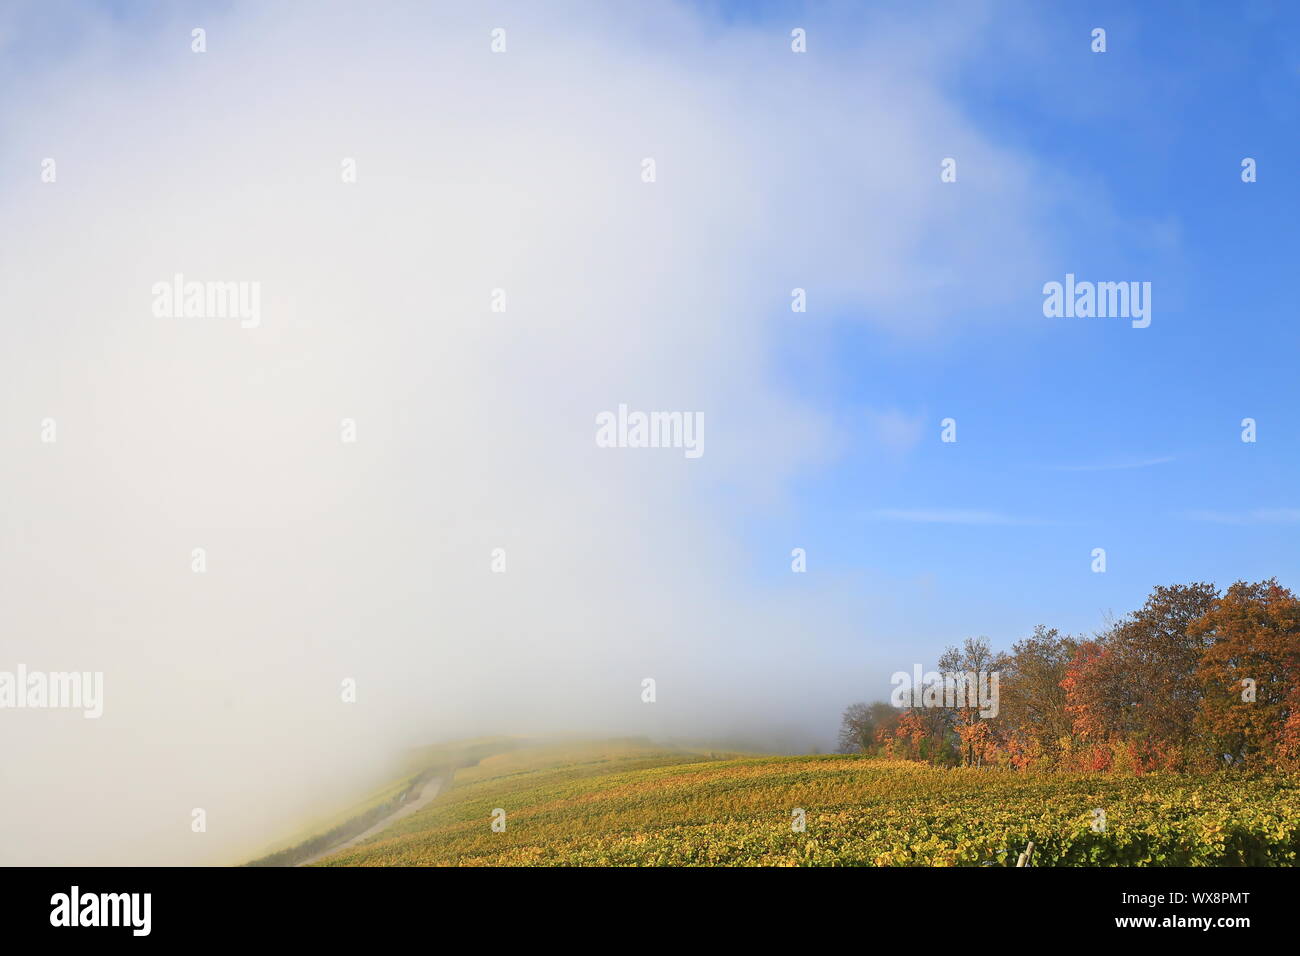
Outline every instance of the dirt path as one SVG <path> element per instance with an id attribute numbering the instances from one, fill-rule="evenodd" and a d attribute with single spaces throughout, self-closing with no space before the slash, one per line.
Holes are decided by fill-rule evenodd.
<path id="1" fill-rule="evenodd" d="M 395 811 L 358 835 L 296 864 L 296 866 L 304 866 L 353 847 L 378 834 L 400 820 L 414 813 L 430 803 L 436 797 L 450 777 L 450 773 L 445 776 L 432 778 L 426 782 L 418 797 L 404 803 Z"/>

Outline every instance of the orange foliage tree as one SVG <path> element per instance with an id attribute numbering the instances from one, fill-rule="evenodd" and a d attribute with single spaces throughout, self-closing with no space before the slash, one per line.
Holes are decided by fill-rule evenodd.
<path id="1" fill-rule="evenodd" d="M 1285 760 L 1297 752 L 1297 687 L 1300 683 L 1300 603 L 1293 593 L 1272 579 L 1252 584 L 1237 582 L 1194 627 L 1208 641 L 1198 672 L 1202 693 L 1199 715 L 1200 724 L 1219 754 L 1232 763 L 1250 765 Z"/>

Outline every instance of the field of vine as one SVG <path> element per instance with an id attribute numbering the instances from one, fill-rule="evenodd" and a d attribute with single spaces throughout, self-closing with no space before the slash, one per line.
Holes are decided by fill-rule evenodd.
<path id="1" fill-rule="evenodd" d="M 1030 840 L 1035 843 L 1034 865 L 1200 866 L 1205 865 L 1295 865 L 1300 858 L 1300 778 L 1282 775 L 1192 777 L 1172 774 L 1134 776 L 1043 774 L 937 768 L 922 764 L 851 756 L 752 757 L 656 747 L 645 742 L 612 742 L 520 748 L 457 771 L 453 784 L 431 805 L 365 844 L 322 861 L 320 865 L 1012 865 Z"/>
<path id="2" fill-rule="evenodd" d="M 395 756 L 390 775 L 357 799 L 326 809 L 296 832 L 263 849 L 262 853 L 246 865 L 263 866 L 286 866 L 307 858 L 364 830 L 372 823 L 396 809 L 418 784 L 431 775 L 451 772 L 456 767 L 471 765 L 484 756 L 504 752 L 515 746 L 514 739 L 503 737 L 466 740 L 417 748 Z"/>

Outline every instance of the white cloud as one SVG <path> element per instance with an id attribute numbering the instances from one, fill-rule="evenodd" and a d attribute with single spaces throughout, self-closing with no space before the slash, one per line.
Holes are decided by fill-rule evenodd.
<path id="1" fill-rule="evenodd" d="M 790 662 L 791 633 L 813 647 L 862 638 L 850 585 L 769 598 L 742 574 L 753 562 L 717 504 L 778 499 L 789 478 L 833 447 L 830 421 L 769 379 L 775 333 L 790 323 L 789 288 L 808 287 L 813 319 L 843 305 L 902 335 L 951 326 L 944 290 L 973 305 L 998 303 L 1020 272 L 1035 276 L 1034 190 L 1025 160 L 979 135 L 927 74 L 963 33 L 961 14 L 946 16 L 942 38 L 903 21 L 859 25 L 868 57 L 793 57 L 781 28 L 733 30 L 672 5 L 461 8 L 346 3 L 300 9 L 250 4 L 204 16 L 208 53 L 188 51 L 193 17 L 85 25 L 89 46 L 5 93 L 0 278 L 7 295 L 0 353 L 4 400 L 0 532 L 0 664 L 105 671 L 105 717 L 93 723 L 38 712 L 0 717 L 7 768 L 0 863 L 221 861 L 276 836 L 329 781 L 365 777 L 390 748 L 439 736 L 571 727 L 702 734 L 762 712 L 787 729 L 826 727 L 863 675 L 844 674 L 814 702 L 802 690 L 827 672 Z M 594 414 L 619 405 L 703 411 L 709 436 L 704 458 L 595 448 Z M 178 272 L 197 279 L 261 282 L 261 328 L 152 316 L 150 286 Z M 956 154 L 985 180 L 956 199 L 938 181 L 938 160 Z M 193 806 L 209 810 L 207 840 L 187 830 Z M 638 701 L 643 676 L 660 681 L 653 713 Z M 508 53 L 489 53 L 489 27 L 508 26 Z M 980 512 L 930 512 L 973 524 L 1002 520 Z M 37 181 L 42 156 L 57 158 L 58 183 Z M 58 444 L 36 441 L 44 417 L 58 420 Z M 338 703 L 342 678 L 358 680 L 358 704 Z M 657 158 L 659 182 L 639 181 L 644 156 Z M 207 549 L 208 573 L 190 573 L 192 548 Z M 356 158 L 358 182 L 340 183 L 342 158 Z M 507 574 L 488 571 L 495 547 L 507 549 Z M 357 443 L 338 441 L 343 417 L 357 421 Z M 489 311 L 491 289 L 508 290 L 507 312 Z"/>
<path id="2" fill-rule="evenodd" d="M 922 439 L 925 422 L 922 415 L 909 415 L 897 410 L 892 409 L 883 411 L 867 410 L 866 415 L 870 432 L 875 442 L 887 452 L 896 456 L 903 456 L 913 450 Z"/>

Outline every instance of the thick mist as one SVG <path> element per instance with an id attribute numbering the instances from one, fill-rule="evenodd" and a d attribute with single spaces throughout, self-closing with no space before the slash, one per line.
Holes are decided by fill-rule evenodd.
<path id="1" fill-rule="evenodd" d="M 866 321 L 912 342 L 958 320 L 938 304 L 955 286 L 976 307 L 1036 272 L 1033 179 L 1017 156 L 980 139 L 940 85 L 982 19 L 949 16 L 943 29 L 878 16 L 846 47 L 830 12 L 806 23 L 735 22 L 676 6 L 311 4 L 111 15 L 76 6 L 21 5 L 0 18 L 4 53 L 0 357 L 0 667 L 104 672 L 104 716 L 57 710 L 0 710 L 0 863 L 232 863 L 286 834 L 327 797 L 364 791 L 401 748 L 460 736 L 562 732 L 709 738 L 743 735 L 791 748 L 832 747 L 839 711 L 880 677 L 844 663 L 841 647 L 871 642 L 874 594 L 850 575 L 788 575 L 790 553 L 753 554 L 746 528 L 791 509 L 791 484 L 831 462 L 847 437 L 833 418 L 772 374 L 773 352 L 795 325 Z M 596 415 L 630 409 L 703 413 L 702 451 L 597 447 Z M 154 285 L 185 280 L 260 283 L 260 319 L 157 317 Z M 987 171 L 960 199 L 935 188 L 942 157 Z M 809 53 L 790 52 L 790 28 L 809 28 Z M 791 312 L 791 289 L 808 289 L 809 312 Z M 207 833 L 190 832 L 194 807 L 207 810 Z M 206 29 L 206 53 L 191 52 L 192 28 Z M 57 180 L 41 182 L 42 159 L 56 160 Z M 645 677 L 656 680 L 656 703 L 640 700 Z M 501 27 L 507 50 L 493 54 L 491 30 Z"/>

